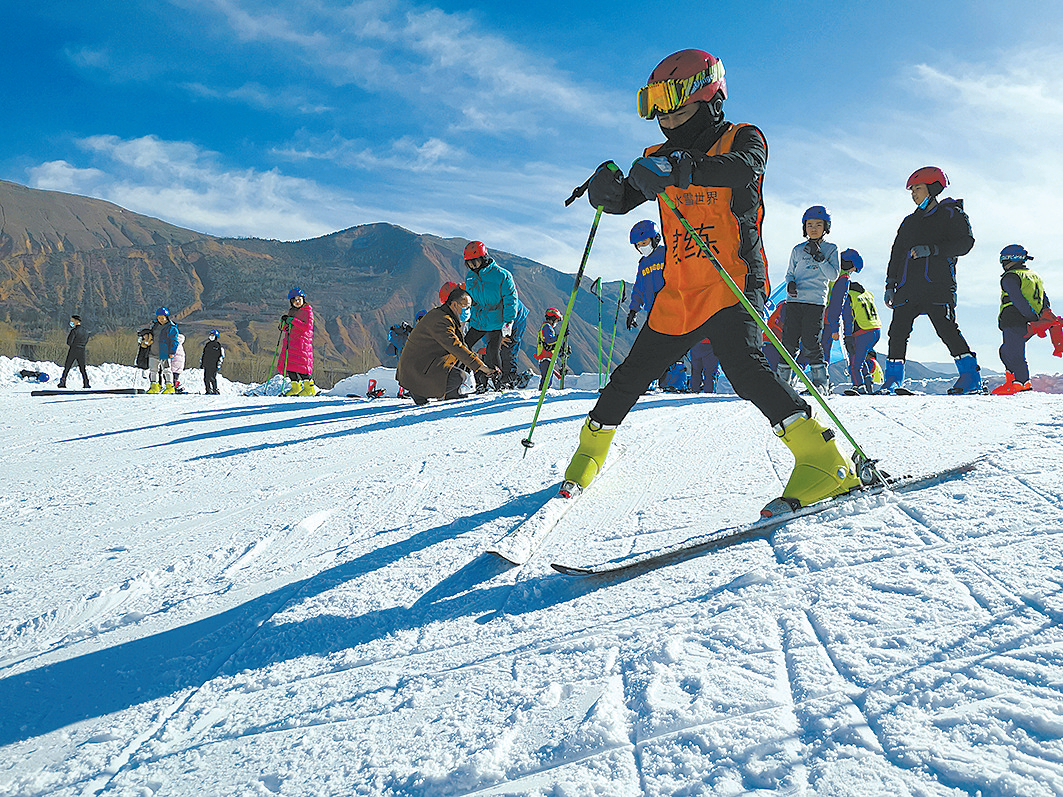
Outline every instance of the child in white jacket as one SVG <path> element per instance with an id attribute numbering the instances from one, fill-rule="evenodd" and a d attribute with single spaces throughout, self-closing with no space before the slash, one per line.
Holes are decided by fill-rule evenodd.
<path id="1" fill-rule="evenodd" d="M 802 216 L 802 231 L 807 240 L 793 249 L 786 274 L 787 300 L 782 342 L 791 356 L 796 356 L 799 344 L 810 367 L 811 380 L 818 390 L 829 390 L 829 380 L 821 342 L 826 304 L 831 284 L 839 277 L 841 268 L 838 246 L 823 239 L 830 230 L 830 216 L 824 206 L 812 206 Z M 790 380 L 790 366 L 784 362 L 779 364 L 778 373 L 783 380 Z"/>

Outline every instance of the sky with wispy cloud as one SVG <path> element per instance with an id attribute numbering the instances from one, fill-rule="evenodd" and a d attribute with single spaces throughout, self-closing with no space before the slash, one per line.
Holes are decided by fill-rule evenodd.
<path id="1" fill-rule="evenodd" d="M 156 3 L 50 1 L 5 11 L 4 135 L 0 136 L 0 178 L 35 187 L 95 196 L 203 233 L 295 240 L 379 220 L 446 237 L 473 238 L 571 273 L 578 266 L 594 211 L 582 200 L 566 209 L 562 201 L 605 159 L 624 165 L 662 139 L 656 125 L 635 114 L 635 94 L 659 59 L 683 47 L 705 48 L 725 61 L 729 93 L 727 118 L 759 125 L 769 141 L 765 236 L 772 278 L 781 279 L 806 206 L 824 203 L 834 217 L 831 241 L 860 250 L 867 265 L 861 280 L 880 294 L 890 245 L 899 222 L 912 208 L 904 181 L 920 165 L 938 164 L 953 181 L 946 193 L 964 199 L 978 243 L 960 262 L 960 324 L 984 364 L 999 370 L 995 317 L 999 299 L 998 250 L 1015 241 L 1028 247 L 1063 312 L 1063 227 L 1057 221 L 1063 182 L 1063 3 L 1051 2 L 764 2 L 429 4 L 397 0 L 274 2 L 270 0 L 160 0 Z M 624 217 L 604 218 L 587 269 L 592 276 L 632 280 L 638 256 L 626 241 L 632 223 L 655 214 L 648 204 Z M 927 323 L 917 323 L 909 356 L 938 363 L 949 359 Z M 1045 342 L 1028 346 L 1034 371 L 1063 371 Z"/>

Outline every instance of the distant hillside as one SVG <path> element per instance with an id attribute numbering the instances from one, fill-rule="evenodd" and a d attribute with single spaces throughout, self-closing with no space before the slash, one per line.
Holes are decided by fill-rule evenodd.
<path id="1" fill-rule="evenodd" d="M 387 223 L 368 224 L 298 243 L 256 239 L 223 239 L 186 230 L 97 199 L 32 189 L 0 180 L 0 318 L 30 337 L 64 326 L 70 313 L 79 313 L 91 331 L 134 329 L 150 320 L 158 305 L 168 306 L 190 339 L 216 327 L 235 352 L 272 353 L 277 341 L 277 320 L 287 307 L 287 291 L 295 285 L 304 289 L 316 315 L 315 346 L 322 363 L 335 367 L 366 368 L 379 363 L 395 364 L 385 353 L 389 325 L 413 320 L 419 310 L 436 306 L 441 283 L 465 279 L 462 251 L 466 241 L 418 234 Z M 492 250 L 495 260 L 513 273 L 522 300 L 530 309 L 529 327 L 524 339 L 525 359 L 534 348 L 536 330 L 546 306 L 565 308 L 573 277 L 519 256 Z M 580 292 L 571 329 L 575 371 L 596 371 L 598 358 L 598 300 L 585 289 Z M 618 282 L 604 289 L 610 305 L 602 309 L 608 331 L 615 315 Z M 623 357 L 635 337 L 620 324 L 614 361 Z"/>

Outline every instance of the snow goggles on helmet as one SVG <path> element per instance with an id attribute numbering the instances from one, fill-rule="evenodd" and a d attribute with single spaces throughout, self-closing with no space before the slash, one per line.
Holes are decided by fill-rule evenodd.
<path id="1" fill-rule="evenodd" d="M 651 83 L 639 90 L 637 98 L 638 112 L 642 118 L 651 119 L 658 113 L 667 114 L 675 111 L 687 103 L 691 96 L 706 86 L 724 79 L 724 70 L 722 61 L 718 61 L 689 77 Z"/>

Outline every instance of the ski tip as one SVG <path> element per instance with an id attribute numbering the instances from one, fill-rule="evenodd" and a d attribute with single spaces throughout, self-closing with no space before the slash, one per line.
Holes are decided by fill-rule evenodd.
<path id="1" fill-rule="evenodd" d="M 595 571 L 585 568 L 569 566 L 557 563 L 551 563 L 551 568 L 564 575 L 574 576 L 593 575 Z"/>

